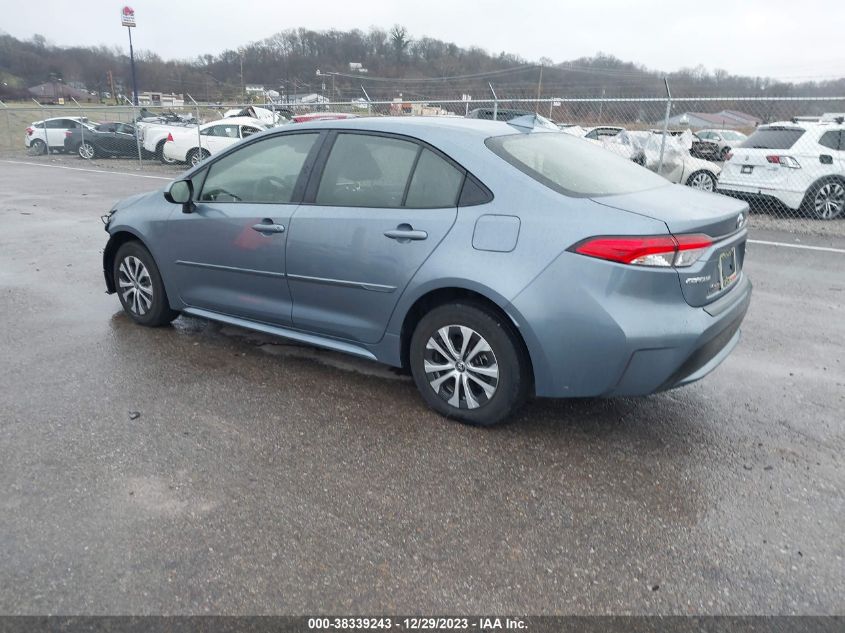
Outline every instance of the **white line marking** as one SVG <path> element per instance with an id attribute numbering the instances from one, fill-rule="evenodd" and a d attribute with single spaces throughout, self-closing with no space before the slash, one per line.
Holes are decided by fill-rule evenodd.
<path id="1" fill-rule="evenodd" d="M 845 254 L 845 249 L 841 249 L 829 247 L 812 246 L 770 241 L 748 239 L 747 242 L 753 244 L 758 244 L 808 250 Z"/>
<path id="2" fill-rule="evenodd" d="M 65 166 L 26 162 L 22 161 L 0 160 L 0 162 L 18 165 L 26 165 L 40 167 L 54 168 L 86 172 L 109 174 L 127 176 L 132 176 L 142 178 L 155 179 L 172 180 L 173 178 L 162 176 L 147 175 L 127 172 L 122 172 L 107 170 L 101 170 L 71 167 Z"/>

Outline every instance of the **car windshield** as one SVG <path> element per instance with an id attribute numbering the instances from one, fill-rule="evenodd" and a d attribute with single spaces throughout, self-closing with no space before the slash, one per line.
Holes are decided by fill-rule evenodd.
<path id="1" fill-rule="evenodd" d="M 667 180 L 625 158 L 585 140 L 562 133 L 533 133 L 501 136 L 488 138 L 485 143 L 493 152 L 539 182 L 560 193 L 577 196 L 597 196 L 623 194 L 646 190 L 668 185 Z"/>
<path id="2" fill-rule="evenodd" d="M 745 135 L 732 131 L 723 131 L 721 134 L 725 139 L 734 141 L 739 140 L 743 140 L 746 138 Z"/>
<path id="3" fill-rule="evenodd" d="M 790 149 L 800 137 L 804 134 L 805 130 L 801 128 L 783 127 L 769 127 L 765 128 L 759 128 L 740 144 L 739 147 L 746 148 L 773 149 Z"/>

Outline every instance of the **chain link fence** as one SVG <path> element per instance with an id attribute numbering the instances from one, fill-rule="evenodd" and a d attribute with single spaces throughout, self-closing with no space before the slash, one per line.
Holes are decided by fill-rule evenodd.
<path id="1" fill-rule="evenodd" d="M 554 123 L 562 132 L 581 137 L 640 164 L 677 183 L 744 199 L 751 205 L 751 226 L 805 233 L 845 235 L 845 98 L 790 97 L 612 98 L 475 99 L 467 96 L 463 99 L 370 101 L 363 99 L 339 102 L 242 104 L 202 104 L 191 101 L 179 106 L 109 106 L 72 103 L 59 106 L 33 104 L 0 104 L 0 156 L 7 160 L 54 162 L 77 166 L 82 160 L 101 168 L 149 171 L 175 175 L 185 168 L 184 162 L 169 160 L 164 149 L 168 134 L 196 135 L 196 156 L 202 158 L 208 132 L 196 126 L 220 120 L 232 143 L 252 130 L 225 124 L 224 117 L 241 114 L 256 117 L 266 125 L 286 125 L 320 118 L 400 116 L 459 117 L 505 120 L 535 113 Z"/>

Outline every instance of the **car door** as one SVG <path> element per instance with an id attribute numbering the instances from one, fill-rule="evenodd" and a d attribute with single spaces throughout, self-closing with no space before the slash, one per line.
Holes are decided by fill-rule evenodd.
<path id="1" fill-rule="evenodd" d="M 411 139 L 368 132 L 343 131 L 332 134 L 318 160 L 319 178 L 311 178 L 304 202 L 297 210 L 292 221 L 287 248 L 288 281 L 293 302 L 293 324 L 300 329 L 367 343 L 379 342 L 399 297 L 418 269 L 449 231 L 456 219 L 458 195 L 466 173 L 435 151 Z"/>
<path id="2" fill-rule="evenodd" d="M 192 213 L 174 212 L 168 224 L 166 255 L 174 284 L 182 301 L 192 307 L 278 325 L 289 325 L 291 321 L 291 301 L 285 274 L 285 252 L 289 221 L 305 187 L 309 161 L 313 162 L 318 146 L 320 132 L 295 132 L 260 139 L 212 162 L 197 181 L 202 181 L 195 192 L 195 208 Z"/>
<path id="3" fill-rule="evenodd" d="M 102 153 L 110 155 L 116 153 L 116 143 L 115 132 L 117 123 L 103 123 L 95 127 L 95 132 L 90 139 L 96 146 L 97 150 Z"/>
<path id="4" fill-rule="evenodd" d="M 121 123 L 116 125 L 114 135 L 114 153 L 127 156 L 137 155 L 138 148 L 135 133 L 135 127 L 130 125 Z"/>
<path id="5" fill-rule="evenodd" d="M 76 122 L 68 119 L 50 119 L 45 122 L 45 131 L 49 148 L 64 148 L 65 131 L 76 128 Z"/>

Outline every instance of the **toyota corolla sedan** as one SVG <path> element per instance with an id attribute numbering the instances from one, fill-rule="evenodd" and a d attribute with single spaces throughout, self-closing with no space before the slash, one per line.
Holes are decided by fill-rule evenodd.
<path id="1" fill-rule="evenodd" d="M 128 316 L 142 326 L 162 326 L 182 313 L 255 330 L 408 369 L 427 404 L 445 416 L 478 425 L 492 425 L 509 417 L 529 397 L 581 397 L 645 395 L 691 383 L 719 366 L 739 341 L 739 328 L 750 302 L 751 285 L 744 273 L 746 203 L 669 183 L 666 179 L 582 139 L 533 126 L 529 116 L 506 122 L 451 118 L 366 118 L 305 123 L 256 134 L 194 167 L 164 189 L 120 201 L 104 218 L 109 236 L 103 258 L 106 288 L 117 294 Z"/>

